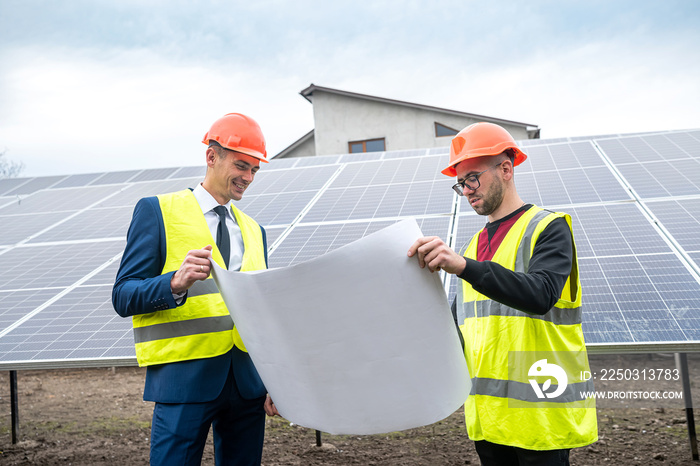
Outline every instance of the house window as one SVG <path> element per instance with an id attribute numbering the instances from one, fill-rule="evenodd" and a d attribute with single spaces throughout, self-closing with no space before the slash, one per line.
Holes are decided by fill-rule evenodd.
<path id="1" fill-rule="evenodd" d="M 456 130 L 447 126 L 441 124 L 437 122 L 435 122 L 435 133 L 436 137 L 453 136 L 457 134 L 458 134 L 458 130 Z"/>
<path id="2" fill-rule="evenodd" d="M 378 138 L 374 139 L 359 141 L 353 141 L 349 142 L 349 153 L 376 152 L 385 150 L 385 138 Z"/>

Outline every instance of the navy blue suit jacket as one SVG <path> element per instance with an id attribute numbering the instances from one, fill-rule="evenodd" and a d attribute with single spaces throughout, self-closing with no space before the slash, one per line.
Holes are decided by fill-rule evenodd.
<path id="1" fill-rule="evenodd" d="M 170 286 L 172 272 L 161 275 L 166 257 L 166 237 L 160 206 L 156 196 L 140 199 L 136 206 L 127 236 L 127 243 L 113 289 L 112 300 L 116 312 L 123 317 L 149 313 L 177 307 Z M 222 390 L 231 367 L 236 385 L 243 398 L 252 399 L 266 395 L 266 390 L 248 354 L 235 347 L 227 353 L 214 357 L 152 366 L 148 366 L 144 391 L 144 400 L 165 403 L 185 403 L 210 401 L 216 398 Z M 267 262 L 266 234 L 261 226 L 265 248 L 265 257 Z M 201 245 L 193 245 L 194 250 Z"/>

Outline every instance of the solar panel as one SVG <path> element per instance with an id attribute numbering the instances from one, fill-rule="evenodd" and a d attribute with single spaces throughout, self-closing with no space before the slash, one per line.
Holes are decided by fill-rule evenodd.
<path id="1" fill-rule="evenodd" d="M 541 207 L 568 212 L 572 215 L 584 293 L 584 331 L 589 346 L 612 351 L 619 345 L 637 344 L 644 348 L 696 348 L 700 338 L 700 153 L 700 130 L 527 141 L 528 161 L 516 168 L 515 182 L 522 198 Z M 202 179 L 206 167 L 183 167 L 50 177 L 0 180 L 0 368 L 48 367 L 135 364 L 130 320 L 120 318 L 111 308 L 111 291 L 134 206 L 140 198 L 195 187 Z M 441 236 L 457 250 L 487 222 L 449 188 L 455 181 L 440 174 L 447 162 L 448 147 L 274 160 L 263 166 L 238 206 L 266 228 L 271 268 L 287 266 L 316 257 L 405 218 L 416 217 L 425 235 Z M 447 275 L 446 289 L 451 300 L 459 280 Z"/>
<path id="2" fill-rule="evenodd" d="M 674 254 L 594 258 L 581 260 L 582 287 L 586 292 L 583 327 L 588 343 L 647 342 L 689 342 L 699 339 L 698 327 L 691 325 L 697 322 L 697 301 L 700 297 L 700 286 Z"/>
<path id="3" fill-rule="evenodd" d="M 46 177 L 33 178 L 26 182 L 19 185 L 13 189 L 7 191 L 1 194 L 7 196 L 12 196 L 30 194 L 40 189 L 50 188 L 65 178 L 65 176 L 50 176 Z"/>
<path id="4" fill-rule="evenodd" d="M 78 174 L 69 176 L 65 178 L 61 181 L 52 187 L 54 188 L 65 188 L 87 186 L 97 179 L 106 173 L 91 173 L 89 174 Z"/>
<path id="5" fill-rule="evenodd" d="M 114 187 L 90 187 L 73 188 L 49 190 L 43 190 L 34 193 L 3 207 L 0 211 L 0 216 L 6 216 L 14 214 L 26 213 L 41 214 L 53 212 L 68 212 L 77 211 L 89 207 L 98 200 L 115 193 Z"/>
<path id="6" fill-rule="evenodd" d="M 114 207 L 112 208 L 97 208 L 84 211 L 53 227 L 31 239 L 28 244 L 36 243 L 83 240 L 107 238 L 125 238 L 131 220 L 133 207 Z M 65 214 L 54 214 L 50 216 L 56 222 L 62 215 L 65 219 Z M 39 219 L 49 215 L 42 215 Z"/>
<path id="7" fill-rule="evenodd" d="M 700 230 L 700 198 L 692 198 L 690 199 L 681 199 L 657 201 L 652 201 L 645 203 L 651 211 L 661 222 L 683 249 L 688 252 L 700 252 L 700 243 L 698 240 L 698 233 Z"/>
<path id="8" fill-rule="evenodd" d="M 605 165 L 604 161 L 596 151 L 594 146 L 588 141 L 583 142 L 554 144 L 526 147 L 522 150 L 529 156 L 526 162 L 516 168 L 516 173 L 520 173 L 535 172 L 549 170 L 560 170 L 578 168 L 600 167 Z"/>
<path id="9" fill-rule="evenodd" d="M 7 329 L 32 311 L 57 294 L 61 290 L 53 289 L 29 289 L 27 290 L 20 290 L 0 292 L 0 300 L 3 304 L 0 308 L 0 335 L 2 335 Z"/>
<path id="10" fill-rule="evenodd" d="M 42 367 L 40 363 L 44 361 L 69 360 L 87 360 L 88 363 L 95 360 L 132 359 L 134 354 L 132 333 L 130 319 L 123 319 L 114 312 L 110 300 L 104 299 L 111 294 L 111 284 L 97 287 L 81 287 L 74 289 L 53 303 L 29 320 L 0 338 L 0 364 L 5 361 L 22 361 L 27 367 Z M 35 361 L 40 364 L 30 364 Z"/>
<path id="11" fill-rule="evenodd" d="M 206 172 L 206 166 L 198 166 L 194 167 L 183 167 L 177 170 L 170 178 L 190 178 L 194 177 L 198 178 L 203 179 Z"/>
<path id="12" fill-rule="evenodd" d="M 129 206 L 133 208 L 140 198 L 173 192 L 188 188 L 193 188 L 201 179 L 184 178 L 180 179 L 148 182 L 132 184 L 124 184 L 111 187 L 113 196 L 106 198 L 99 203 L 99 207 L 120 207 Z"/>
<path id="13" fill-rule="evenodd" d="M 4 196 L 8 196 L 7 192 L 8 193 L 13 191 L 17 188 L 29 182 L 32 178 L 9 178 L 5 179 L 0 179 L 0 195 Z"/>
<path id="14" fill-rule="evenodd" d="M 61 244 L 43 244 L 30 247 L 26 246 L 13 248 L 0 256 L 2 267 L 0 271 L 0 290 L 27 289 L 31 288 L 40 289 L 55 287 L 68 287 L 86 275 L 111 258 L 123 251 L 126 242 L 121 239 L 117 241 L 84 242 Z"/>
<path id="15" fill-rule="evenodd" d="M 388 226 L 399 220 L 380 220 L 370 221 L 312 225 L 300 225 L 294 228 L 281 245 L 274 250 L 270 256 L 270 267 L 283 267 L 309 260 L 329 252 Z M 447 232 L 450 218 L 446 217 L 416 219 L 423 232 L 427 235 L 433 235 L 444 236 Z"/>
<path id="16" fill-rule="evenodd" d="M 139 182 L 144 181 L 159 180 L 168 178 L 175 174 L 180 168 L 174 167 L 169 168 L 165 168 L 145 170 L 140 173 L 129 180 L 129 182 Z"/>
<path id="17" fill-rule="evenodd" d="M 130 179 L 139 174 L 143 170 L 127 170 L 129 171 L 112 172 L 106 173 L 102 176 L 93 182 L 92 184 L 96 185 L 111 184 L 118 184 L 127 182 Z"/>
<path id="18" fill-rule="evenodd" d="M 8 215 L 0 215 L 0 223 L 13 222 L 13 228 L 3 229 L 3 233 L 0 237 L 0 244 L 5 245 L 12 245 L 26 239 L 39 232 L 59 222 L 65 218 L 66 214 L 63 212 L 54 213 L 48 212 L 41 215 L 32 214 Z"/>

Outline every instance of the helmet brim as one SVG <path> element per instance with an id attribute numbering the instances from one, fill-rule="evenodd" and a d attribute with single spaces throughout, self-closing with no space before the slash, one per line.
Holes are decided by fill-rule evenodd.
<path id="1" fill-rule="evenodd" d="M 510 149 L 514 152 L 515 156 L 513 165 L 517 166 L 524 162 L 527 158 L 527 155 L 516 146 L 510 145 L 503 149 L 497 146 L 490 151 L 486 151 L 481 150 L 477 152 L 467 153 L 458 159 L 454 160 L 450 165 L 441 171 L 442 174 L 451 177 L 457 177 L 456 167 L 458 164 L 466 160 L 471 159 L 488 156 L 494 156 L 503 153 L 505 150 Z"/>

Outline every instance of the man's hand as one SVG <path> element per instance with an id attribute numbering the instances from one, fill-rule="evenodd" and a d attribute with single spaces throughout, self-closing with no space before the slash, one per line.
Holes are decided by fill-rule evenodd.
<path id="1" fill-rule="evenodd" d="M 201 249 L 189 251 L 180 267 L 171 278 L 171 291 L 176 294 L 182 293 L 187 290 L 198 280 L 204 280 L 209 276 L 211 269 L 209 258 L 211 257 L 212 246 L 208 245 Z"/>
<path id="2" fill-rule="evenodd" d="M 438 237 L 421 237 L 410 248 L 407 256 L 412 257 L 417 253 L 420 267 L 423 268 L 428 267 L 431 272 L 442 270 L 452 274 L 460 274 L 466 266 L 466 259 L 455 252 L 450 248 Z"/>
<path id="3" fill-rule="evenodd" d="M 271 417 L 275 416 L 275 415 L 279 416 L 280 415 L 271 398 L 268 394 L 264 403 L 264 409 L 267 415 Z"/>

